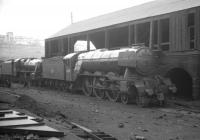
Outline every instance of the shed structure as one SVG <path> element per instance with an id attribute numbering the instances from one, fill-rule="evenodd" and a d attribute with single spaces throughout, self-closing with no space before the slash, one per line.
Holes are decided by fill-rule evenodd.
<path id="1" fill-rule="evenodd" d="M 45 40 L 45 57 L 49 57 L 68 54 L 74 52 L 74 44 L 79 40 L 83 40 L 87 41 L 87 50 L 90 51 L 90 40 L 96 48 L 106 48 L 110 49 L 130 46 L 133 44 L 142 44 L 155 50 L 161 50 L 164 57 L 161 59 L 163 63 L 163 69 L 158 70 L 158 73 L 170 77 L 175 84 L 180 87 L 179 94 L 192 98 L 196 98 L 200 97 L 200 24 L 200 0 L 156 0 L 138 6 L 134 6 L 126 9 L 103 15 L 72 24 L 53 35 Z"/>

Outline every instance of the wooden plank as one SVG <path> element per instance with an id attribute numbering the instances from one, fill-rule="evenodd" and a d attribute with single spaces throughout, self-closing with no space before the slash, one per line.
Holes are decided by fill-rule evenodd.
<path id="1" fill-rule="evenodd" d="M 64 136 L 64 132 L 61 132 L 53 129 L 47 126 L 39 126 L 33 125 L 35 126 L 28 126 L 20 128 L 21 127 L 12 128 L 0 127 L 0 134 L 9 134 L 7 135 L 15 133 L 16 134 L 27 135 L 27 133 L 37 134 L 37 135 L 45 137 L 62 137 Z"/>
<path id="2" fill-rule="evenodd" d="M 28 119 L 28 117 L 26 116 L 18 116 L 14 117 L 6 117 L 0 118 L 0 121 L 11 120 L 17 120 L 24 119 Z"/>
<path id="3" fill-rule="evenodd" d="M 93 131 L 89 129 L 80 125 L 73 122 L 69 123 L 71 124 L 79 128 L 80 128 L 86 132 L 91 133 Z"/>

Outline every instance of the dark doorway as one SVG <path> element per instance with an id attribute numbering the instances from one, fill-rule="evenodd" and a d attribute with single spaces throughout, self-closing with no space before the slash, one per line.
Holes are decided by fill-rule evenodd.
<path id="1" fill-rule="evenodd" d="M 186 99 L 192 99 L 192 79 L 190 75 L 184 70 L 180 68 L 177 68 L 170 70 L 167 75 L 176 86 L 177 87 L 177 91 L 175 95 L 175 96 Z"/>

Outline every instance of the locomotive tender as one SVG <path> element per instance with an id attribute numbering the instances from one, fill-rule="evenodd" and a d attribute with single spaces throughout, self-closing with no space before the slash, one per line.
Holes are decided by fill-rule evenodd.
<path id="1" fill-rule="evenodd" d="M 169 92 L 175 92 L 176 88 L 171 82 L 168 78 L 164 78 L 156 74 L 156 69 L 160 66 L 157 60 L 159 56 L 153 52 L 149 48 L 142 46 L 134 46 L 132 47 L 124 48 L 112 50 L 104 49 L 100 49 L 87 52 L 83 52 L 71 53 L 63 57 L 59 56 L 50 58 L 46 58 L 36 64 L 35 65 L 35 69 L 32 73 L 30 77 L 30 82 L 34 85 L 38 85 L 48 87 L 54 87 L 58 89 L 68 89 L 73 91 L 76 90 L 82 90 L 86 96 L 95 96 L 101 99 L 107 98 L 111 101 L 115 102 L 120 101 L 125 104 L 132 103 L 134 102 L 140 105 L 145 106 L 152 102 L 150 101 L 155 101 L 161 104 L 165 101 L 165 95 Z"/>

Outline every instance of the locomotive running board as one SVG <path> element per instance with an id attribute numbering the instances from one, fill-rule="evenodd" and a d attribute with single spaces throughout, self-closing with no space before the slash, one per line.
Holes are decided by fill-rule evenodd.
<path id="1" fill-rule="evenodd" d="M 82 134 L 81 135 L 79 134 L 74 134 L 81 138 L 90 138 L 92 140 L 117 140 L 117 139 L 108 134 L 107 134 L 103 132 L 98 131 L 98 132 L 93 131 L 85 127 L 80 125 L 73 122 L 69 122 L 70 124 L 71 126 L 72 124 L 72 129 L 77 129 L 82 130 L 85 134 L 86 135 Z"/>

